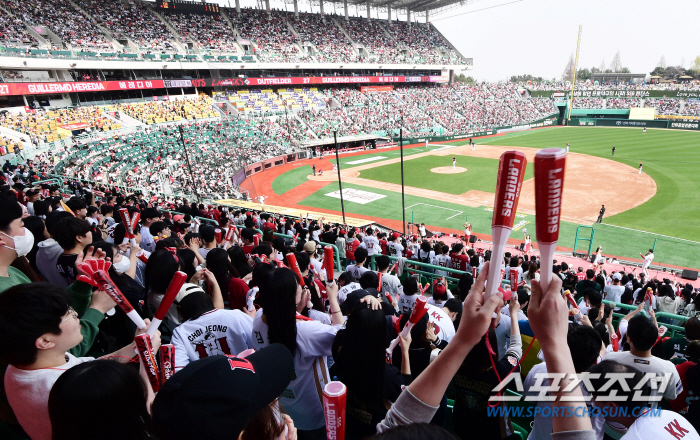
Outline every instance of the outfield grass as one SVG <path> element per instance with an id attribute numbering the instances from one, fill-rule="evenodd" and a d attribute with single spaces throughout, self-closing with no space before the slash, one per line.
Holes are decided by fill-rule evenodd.
<path id="1" fill-rule="evenodd" d="M 615 255 L 628 258 L 639 258 L 638 254 L 654 246 L 654 239 L 658 238 L 655 250 L 655 262 L 690 267 L 698 267 L 696 255 L 700 254 L 700 245 L 656 236 L 652 234 L 638 233 L 603 224 L 596 224 L 593 248 L 602 244 L 605 255 Z M 405 195 L 406 220 L 459 230 L 467 219 L 472 224 L 474 232 L 491 235 L 491 209 L 483 206 L 475 208 L 409 195 Z M 396 192 L 350 184 L 344 184 L 344 188 L 353 188 L 387 196 L 366 205 L 345 201 L 345 210 L 348 215 L 355 214 L 402 221 L 401 202 L 401 194 Z M 340 200 L 324 195 L 339 189 L 337 183 L 330 183 L 320 190 L 299 202 L 300 205 L 316 208 L 330 209 L 340 211 Z M 524 229 L 530 234 L 535 243 L 535 216 L 518 213 L 510 238 L 522 240 Z M 566 222 L 562 222 L 558 245 L 573 249 L 578 224 Z M 578 250 L 588 251 L 588 242 L 580 242 Z M 586 238 L 590 236 L 590 230 L 586 230 L 581 234 Z"/>
<path id="2" fill-rule="evenodd" d="M 534 130 L 522 133 L 518 136 L 489 138 L 480 144 L 542 148 L 555 147 L 563 148 L 569 141 L 571 151 L 612 159 L 636 168 L 643 162 L 643 171 L 656 180 L 657 193 L 644 204 L 622 213 L 604 219 L 605 223 L 682 238 L 700 242 L 700 178 L 698 154 L 700 143 L 700 132 L 677 130 L 648 129 L 644 135 L 641 129 L 590 127 L 570 127 L 544 131 Z M 604 185 L 606 176 L 596 174 L 596 169 L 591 169 L 591 179 L 598 179 Z M 617 147 L 615 157 L 611 157 L 612 146 Z M 638 188 L 637 191 L 647 191 L 649 188 Z"/>
<path id="3" fill-rule="evenodd" d="M 456 195 L 462 194 L 471 190 L 476 190 L 495 193 L 495 187 L 498 169 L 498 160 L 459 155 L 455 155 L 457 166 L 467 168 L 467 173 L 449 174 L 431 173 L 430 169 L 438 167 L 452 167 L 452 155 L 449 156 L 426 156 L 404 161 L 404 167 L 405 185 L 418 188 L 433 190 Z M 401 184 L 400 163 L 395 163 L 361 171 L 359 177 L 378 181 L 396 184 Z M 533 166 L 527 166 L 524 180 L 533 178 Z"/>
<path id="4" fill-rule="evenodd" d="M 307 176 L 312 175 L 312 168 L 308 165 L 302 165 L 304 166 L 296 167 L 276 177 L 272 183 L 272 188 L 276 195 L 280 195 L 302 184 L 308 180 Z"/>
<path id="5" fill-rule="evenodd" d="M 363 165 L 384 160 L 400 158 L 400 150 L 394 150 L 390 151 L 384 150 L 372 150 L 377 152 L 367 154 L 339 157 L 341 166 L 341 170 L 352 168 Z M 404 157 L 410 156 L 415 154 L 424 153 L 427 151 L 425 147 L 414 147 L 410 148 L 404 148 Z M 327 156 L 328 168 L 330 170 L 335 162 L 335 155 Z M 350 163 L 360 161 L 362 163 Z M 369 159 L 376 159 L 374 160 L 367 160 Z"/>

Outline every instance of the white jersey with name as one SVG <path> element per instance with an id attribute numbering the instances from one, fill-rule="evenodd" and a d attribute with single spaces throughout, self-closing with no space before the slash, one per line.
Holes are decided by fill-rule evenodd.
<path id="1" fill-rule="evenodd" d="M 630 352 L 610 352 L 604 358 L 604 360 L 612 360 L 630 366 L 634 367 L 644 373 L 655 373 L 658 380 L 656 395 L 663 393 L 664 397 L 669 400 L 674 400 L 683 390 L 683 386 L 680 377 L 674 364 L 669 361 L 653 356 L 649 357 L 641 357 L 635 356 Z"/>
<path id="2" fill-rule="evenodd" d="M 175 367 L 176 371 L 184 367 L 190 362 L 210 356 L 230 354 L 235 355 L 247 349 L 252 347 L 252 318 L 240 310 L 228 310 L 216 309 L 201 315 L 197 319 L 185 321 L 173 331 L 171 342 L 175 347 Z"/>
<path id="3" fill-rule="evenodd" d="M 445 254 L 441 254 L 434 257 L 433 262 L 434 260 L 434 265 L 443 267 L 450 268 L 452 264 L 451 261 L 452 260 L 450 256 Z M 435 272 L 438 275 L 443 276 L 447 276 L 448 272 L 436 269 Z"/>
<path id="4" fill-rule="evenodd" d="M 644 259 L 643 266 L 646 268 L 650 267 L 651 264 L 654 258 L 654 254 L 652 253 L 650 253 L 644 257 Z"/>
<path id="5" fill-rule="evenodd" d="M 356 282 L 352 282 L 342 287 L 338 290 L 338 301 L 341 305 L 347 298 L 348 294 L 356 290 L 360 290 L 361 288 L 360 284 Z"/>
<path id="6" fill-rule="evenodd" d="M 440 307 L 428 305 L 428 310 L 429 322 L 433 322 L 435 333 L 439 339 L 449 342 L 455 336 L 455 330 L 453 322 L 444 310 Z"/>
<path id="7" fill-rule="evenodd" d="M 350 273 L 352 277 L 354 282 L 359 282 L 360 278 L 363 274 L 369 270 L 369 269 L 365 268 L 364 266 L 355 264 L 350 266 L 345 271 Z"/>
<path id="8" fill-rule="evenodd" d="M 294 420 L 295 427 L 302 430 L 313 430 L 323 428 L 325 424 L 324 413 L 322 405 L 322 390 L 330 380 L 326 364 L 326 357 L 330 355 L 333 341 L 340 326 L 332 326 L 323 324 L 317 321 L 297 321 L 296 354 L 294 358 L 294 378 L 281 395 L 279 400 L 286 413 Z M 253 348 L 258 350 L 271 344 L 268 338 L 268 326 L 262 321 L 262 314 L 259 310 L 253 322 Z"/>
<path id="9" fill-rule="evenodd" d="M 399 312 L 402 314 L 406 313 L 410 314 L 411 313 L 416 300 L 420 294 L 417 293 L 412 295 L 407 295 L 401 294 L 398 303 L 399 308 Z"/>
<path id="10" fill-rule="evenodd" d="M 398 294 L 403 294 L 403 287 L 398 277 L 387 273 L 383 273 L 382 276 L 382 293 L 386 295 L 386 293 L 390 293 L 395 300 Z"/>
<path id="11" fill-rule="evenodd" d="M 367 235 L 363 238 L 361 246 L 367 249 L 368 255 L 369 256 L 376 254 L 381 253 L 381 248 L 378 240 L 375 236 Z"/>
<path id="12" fill-rule="evenodd" d="M 389 242 L 388 244 L 387 242 L 387 247 L 389 255 L 395 257 L 399 257 L 403 256 L 404 247 L 400 243 L 396 242 Z"/>
<path id="13" fill-rule="evenodd" d="M 668 440 L 696 440 L 700 439 L 700 435 L 689 421 L 681 415 L 675 412 L 667 410 L 661 410 L 660 413 L 654 412 L 644 416 L 638 417 L 628 430 L 621 440 L 638 440 L 645 439 Z"/>

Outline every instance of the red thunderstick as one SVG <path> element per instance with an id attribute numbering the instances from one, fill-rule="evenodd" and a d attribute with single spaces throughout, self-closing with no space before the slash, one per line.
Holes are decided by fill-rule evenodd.
<path id="1" fill-rule="evenodd" d="M 130 241 L 132 246 L 136 246 L 135 236 L 134 231 L 134 227 L 138 222 L 140 218 L 140 212 L 135 212 L 132 217 L 129 217 L 128 210 L 125 208 L 120 208 L 119 212 L 126 229 L 125 240 L 127 237 Z"/>
<path id="2" fill-rule="evenodd" d="M 287 261 L 291 269 L 296 273 L 300 280 L 300 284 L 302 287 L 305 285 L 303 276 L 302 276 L 296 257 L 293 253 L 289 253 L 286 255 Z"/>
<path id="3" fill-rule="evenodd" d="M 510 274 L 509 272 L 510 282 L 510 290 L 514 292 L 517 291 L 519 275 L 519 271 L 515 268 L 510 268 Z"/>
<path id="4" fill-rule="evenodd" d="M 346 400 L 347 388 L 342 382 L 336 381 L 331 381 L 323 388 L 323 404 L 326 424 L 327 440 L 344 440 L 345 436 Z"/>
<path id="5" fill-rule="evenodd" d="M 562 149 L 551 148 L 539 150 L 536 155 L 534 161 L 535 168 L 534 173 L 535 185 L 536 219 L 536 235 L 541 256 L 541 270 L 540 285 L 545 293 L 552 278 L 553 260 L 553 254 L 559 237 L 560 221 L 566 158 L 566 150 Z"/>
<path id="6" fill-rule="evenodd" d="M 383 274 L 381 272 L 377 272 L 378 278 L 378 289 L 377 287 L 378 292 L 381 292 L 382 288 L 382 278 Z"/>
<path id="7" fill-rule="evenodd" d="M 324 260 L 323 265 L 326 272 L 326 280 L 330 281 L 334 279 L 334 254 L 333 247 L 329 246 L 324 246 Z"/>
<path id="8" fill-rule="evenodd" d="M 161 384 L 158 367 L 156 361 L 151 340 L 147 334 L 140 334 L 135 337 L 136 349 L 140 359 L 144 366 L 151 386 L 154 392 L 158 391 Z"/>
<path id="9" fill-rule="evenodd" d="M 153 319 L 149 326 L 147 333 L 151 337 L 153 336 L 167 313 L 180 290 L 187 278 L 187 275 L 183 272 L 177 271 L 174 275 L 164 295 Z"/>
<path id="10" fill-rule="evenodd" d="M 215 231 L 215 239 L 217 244 L 221 244 L 222 240 L 222 231 L 220 228 L 216 228 Z"/>
<path id="11" fill-rule="evenodd" d="M 492 227 L 493 246 L 491 260 L 492 264 L 489 266 L 488 281 L 484 298 L 485 300 L 497 291 L 501 284 L 498 276 L 506 242 L 512 230 L 517 208 L 527 160 L 523 153 L 516 151 L 505 151 L 500 158 L 495 199 L 493 210 Z"/>
<path id="12" fill-rule="evenodd" d="M 159 353 L 159 357 L 160 375 L 159 373 L 160 385 L 161 385 L 171 377 L 174 373 L 173 368 L 175 347 L 171 344 L 165 344 L 160 346 Z"/>
<path id="13" fill-rule="evenodd" d="M 78 265 L 78 269 L 81 274 L 76 279 L 90 284 L 108 293 L 117 304 L 140 330 L 146 328 L 146 324 L 140 316 L 116 286 L 109 276 L 107 272 L 111 263 L 100 260 L 89 260 Z"/>
<path id="14" fill-rule="evenodd" d="M 230 226 L 226 234 L 225 239 L 227 241 L 231 243 L 232 243 L 234 233 L 236 232 L 236 227 L 234 226 Z"/>
<path id="15" fill-rule="evenodd" d="M 405 338 L 408 336 L 412 328 L 423 316 L 427 311 L 427 297 L 423 296 L 419 296 L 416 300 L 413 307 L 411 314 L 408 321 L 401 332 L 401 336 Z M 398 337 L 392 340 L 387 352 L 391 358 L 393 351 L 400 341 Z"/>

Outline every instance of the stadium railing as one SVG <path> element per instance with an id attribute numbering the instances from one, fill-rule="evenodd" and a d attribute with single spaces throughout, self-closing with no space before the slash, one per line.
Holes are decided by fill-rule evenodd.
<path id="1" fill-rule="evenodd" d="M 655 313 L 657 320 L 662 319 L 677 320 L 684 324 L 690 317 L 688 316 L 679 315 L 662 312 L 657 312 Z M 684 334 L 685 330 L 684 327 L 674 324 L 670 324 L 662 322 L 661 324 L 668 329 L 670 333 L 669 336 L 674 337 L 678 333 Z M 605 304 L 626 310 L 633 311 L 637 309 L 638 306 L 619 303 L 603 300 L 602 302 Z M 613 311 L 613 316 L 618 319 L 618 321 L 625 317 L 628 313 L 619 313 Z M 646 315 L 646 312 L 642 310 L 641 314 Z"/>
<path id="2" fill-rule="evenodd" d="M 453 287 L 457 285 L 462 275 L 467 272 L 456 269 L 433 265 L 431 264 L 405 258 L 403 273 L 409 272 L 418 274 L 425 277 L 430 285 L 432 285 L 434 279 L 443 278 L 442 276 L 428 270 L 439 270 L 458 275 L 458 277 L 448 276 L 443 277 L 448 281 L 448 288 L 451 281 Z M 370 257 L 371 268 L 376 271 L 376 266 L 375 257 L 384 254 L 375 254 Z M 398 261 L 399 257 L 389 256 L 387 257 L 393 262 Z M 415 268 L 417 265 L 418 269 Z"/>

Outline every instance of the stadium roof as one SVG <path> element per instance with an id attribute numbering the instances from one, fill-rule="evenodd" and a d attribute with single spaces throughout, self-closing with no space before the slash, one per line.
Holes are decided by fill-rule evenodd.
<path id="1" fill-rule="evenodd" d="M 362 8 L 369 4 L 371 9 L 378 9 L 382 12 L 385 12 L 389 6 L 393 11 L 410 9 L 412 14 L 424 15 L 425 11 L 430 11 L 431 16 L 456 7 L 468 5 L 474 3 L 479 0 L 347 0 L 348 5 L 358 6 Z M 344 5 L 344 0 L 323 0 L 325 4 L 332 3 L 340 5 Z M 315 6 L 319 5 L 319 0 L 309 0 Z M 283 0 L 287 3 L 293 3 L 293 0 Z"/>

